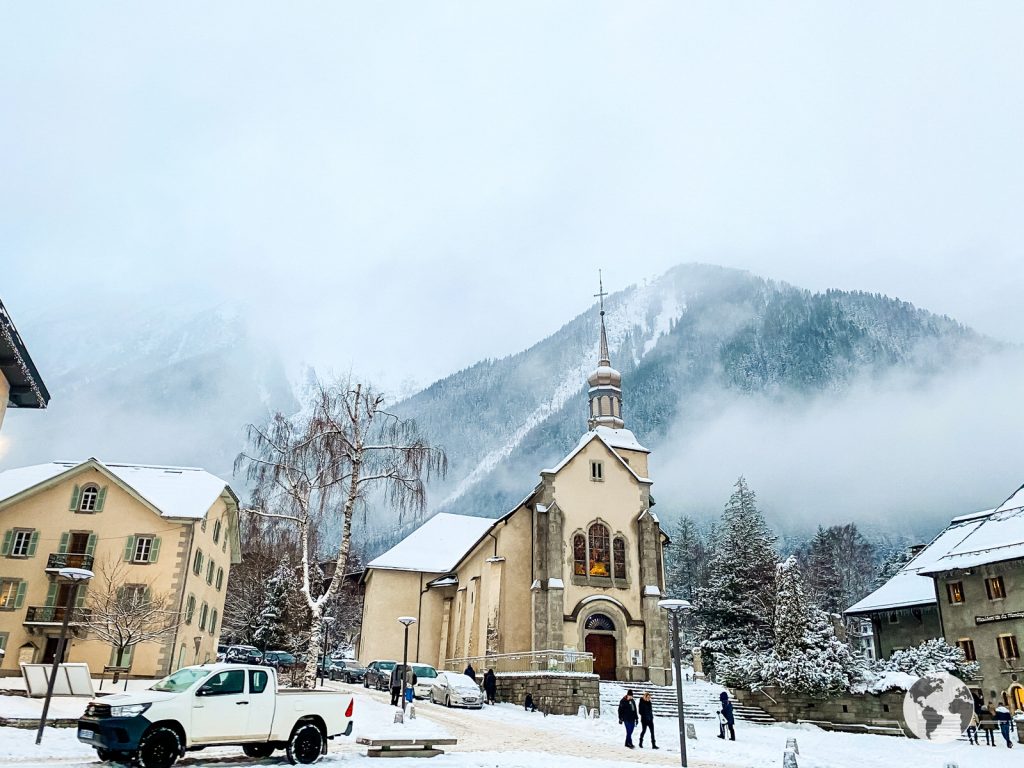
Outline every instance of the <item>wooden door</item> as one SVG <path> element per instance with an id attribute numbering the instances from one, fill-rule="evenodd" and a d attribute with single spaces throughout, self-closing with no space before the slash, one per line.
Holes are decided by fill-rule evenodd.
<path id="1" fill-rule="evenodd" d="M 585 650 L 594 655 L 594 672 L 603 680 L 616 680 L 616 641 L 614 636 L 599 634 L 588 634 L 585 640 Z"/>

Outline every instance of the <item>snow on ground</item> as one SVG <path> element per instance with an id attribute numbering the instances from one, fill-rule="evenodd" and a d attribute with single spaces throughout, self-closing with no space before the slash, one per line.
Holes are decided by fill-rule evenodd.
<path id="1" fill-rule="evenodd" d="M 380 763 L 365 756 L 366 748 L 354 743 L 357 736 L 423 738 L 433 736 L 453 736 L 460 742 L 445 755 L 431 760 L 393 759 L 387 763 L 395 768 L 544 768 L 585 763 L 590 768 L 609 768 L 631 764 L 679 765 L 677 720 L 657 717 L 656 726 L 660 750 L 626 750 L 622 744 L 624 731 L 608 706 L 599 720 L 587 720 L 573 716 L 548 716 L 527 712 L 517 705 L 501 704 L 481 710 L 453 710 L 421 701 L 416 703 L 416 718 L 400 724 L 393 723 L 395 709 L 389 706 L 386 694 L 333 682 L 327 686 L 355 696 L 355 737 L 334 740 L 323 762 L 343 768 L 369 768 Z M 1002 758 L 1006 747 L 974 747 L 962 742 L 937 746 L 912 739 L 826 732 L 811 726 L 737 724 L 737 742 L 716 739 L 717 724 L 711 721 L 695 721 L 698 740 L 687 742 L 690 765 L 727 768 L 778 768 L 787 738 L 796 737 L 800 747 L 799 768 L 939 767 L 952 762 L 963 768 L 988 768 Z M 47 729 L 41 746 L 34 745 L 35 731 L 0 727 L 0 765 L 98 767 L 93 750 L 77 741 L 74 729 Z M 191 753 L 178 764 L 186 768 L 200 768 L 207 765 L 282 765 L 282 753 L 261 761 L 244 757 L 238 748 L 224 747 Z M 13 697 L 0 697 L 0 713 L 23 702 L 12 702 Z"/>

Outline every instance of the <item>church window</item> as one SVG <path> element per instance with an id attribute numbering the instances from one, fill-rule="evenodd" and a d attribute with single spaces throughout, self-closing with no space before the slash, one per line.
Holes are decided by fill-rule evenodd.
<path id="1" fill-rule="evenodd" d="M 614 631 L 615 627 L 614 623 L 607 615 L 596 613 L 587 618 L 584 625 L 586 630 L 607 631 Z"/>
<path id="2" fill-rule="evenodd" d="M 603 481 L 603 462 L 599 461 L 591 461 L 590 465 L 591 469 L 591 480 L 596 481 Z"/>
<path id="3" fill-rule="evenodd" d="M 590 526 L 589 533 L 590 556 L 589 565 L 589 576 L 611 576 L 610 561 L 610 548 L 609 533 L 607 527 L 600 523 L 595 523 Z"/>
<path id="4" fill-rule="evenodd" d="M 626 564 L 625 541 L 621 536 L 617 536 L 614 540 L 613 545 L 613 553 L 614 575 L 616 579 L 626 579 Z"/>
<path id="5" fill-rule="evenodd" d="M 580 576 L 586 576 L 587 570 L 586 537 L 581 533 L 575 535 L 573 541 L 574 574 Z"/>

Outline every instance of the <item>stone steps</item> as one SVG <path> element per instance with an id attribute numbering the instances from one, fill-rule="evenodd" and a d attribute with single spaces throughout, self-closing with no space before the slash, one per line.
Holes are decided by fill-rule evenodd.
<path id="1" fill-rule="evenodd" d="M 703 683 L 684 683 L 683 689 L 684 705 L 684 716 L 688 719 L 717 720 L 719 701 L 717 693 L 713 690 L 708 690 Z M 648 683 L 633 683 L 618 681 L 606 684 L 621 688 L 623 692 L 628 689 L 633 690 L 637 697 L 650 691 L 652 699 L 652 708 L 656 716 L 677 717 L 676 692 L 674 686 L 658 686 Z M 760 724 L 768 724 L 776 722 L 772 716 L 760 708 L 733 702 L 735 718 L 738 720 Z"/>

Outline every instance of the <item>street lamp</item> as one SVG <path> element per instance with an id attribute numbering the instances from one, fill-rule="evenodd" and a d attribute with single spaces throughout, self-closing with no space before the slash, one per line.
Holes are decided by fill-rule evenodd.
<path id="1" fill-rule="evenodd" d="M 89 581 L 95 575 L 92 571 L 80 568 L 63 568 L 58 571 L 58 576 L 68 581 L 72 584 L 68 592 L 68 598 L 65 606 L 63 619 L 57 646 L 49 678 L 47 684 L 47 690 L 36 739 L 36 745 L 40 744 L 42 737 L 55 683 L 56 676 L 65 651 L 66 636 L 71 616 L 74 609 L 76 598 L 80 584 Z"/>
<path id="2" fill-rule="evenodd" d="M 681 599 L 665 599 L 658 602 L 659 607 L 667 611 L 670 618 L 670 627 L 672 638 L 672 651 L 674 659 L 674 672 L 677 703 L 681 760 L 681 765 L 685 768 L 688 764 L 685 737 L 684 707 L 682 687 L 681 662 L 679 627 L 683 614 L 693 608 L 689 601 Z"/>
<path id="3" fill-rule="evenodd" d="M 404 625 L 404 639 L 403 662 L 401 697 L 401 704 L 403 716 L 406 708 L 406 685 L 409 678 L 408 663 L 408 651 L 409 629 L 411 625 L 417 622 L 415 617 L 404 616 L 398 618 L 398 622 Z"/>
<path id="4" fill-rule="evenodd" d="M 324 628 L 323 649 L 322 657 L 323 661 L 321 668 L 320 682 L 321 688 L 324 684 L 324 677 L 326 673 L 326 669 L 328 653 L 328 648 L 329 632 L 330 626 L 337 620 L 333 617 L 325 616 L 322 619 Z"/>

